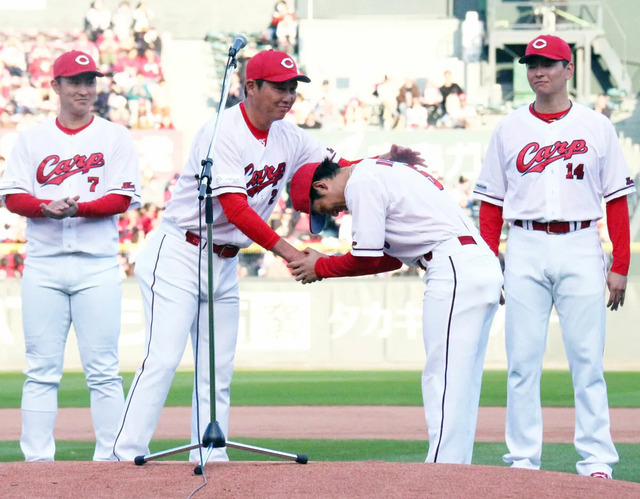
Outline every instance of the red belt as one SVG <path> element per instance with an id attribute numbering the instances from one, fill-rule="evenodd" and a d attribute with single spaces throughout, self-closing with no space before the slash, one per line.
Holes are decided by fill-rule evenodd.
<path id="1" fill-rule="evenodd" d="M 477 244 L 475 240 L 472 236 L 467 235 L 465 236 L 458 236 L 457 238 L 461 245 L 468 245 L 473 244 L 473 245 Z M 427 253 L 424 256 L 425 261 L 430 261 L 433 257 L 433 252 L 431 251 Z"/>
<path id="2" fill-rule="evenodd" d="M 232 258 L 236 256 L 239 252 L 240 248 L 236 246 L 228 244 L 222 245 L 218 245 L 214 243 L 212 246 L 213 252 L 222 258 Z M 199 246 L 201 241 L 201 237 L 192 232 L 188 231 L 186 233 L 186 241 L 191 244 L 195 246 Z M 206 241 L 205 244 L 206 247 Z"/>
<path id="3" fill-rule="evenodd" d="M 512 223 L 516 226 L 530 230 L 543 231 L 552 234 L 563 234 L 587 228 L 591 226 L 591 221 L 571 222 L 548 222 L 544 223 L 533 221 L 527 221 L 517 220 Z"/>

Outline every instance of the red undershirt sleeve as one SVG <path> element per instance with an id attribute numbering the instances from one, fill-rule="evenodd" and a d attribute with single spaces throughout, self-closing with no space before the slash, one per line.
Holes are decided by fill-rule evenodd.
<path id="1" fill-rule="evenodd" d="M 132 198 L 119 194 L 108 194 L 95 200 L 86 202 L 78 202 L 78 210 L 74 216 L 75 217 L 92 218 L 104 218 L 125 212 L 129 207 Z"/>
<path id="2" fill-rule="evenodd" d="M 280 237 L 248 204 L 246 195 L 239 193 L 227 193 L 217 196 L 223 211 L 229 222 L 236 226 L 239 230 L 253 241 L 268 250 L 271 250 L 280 239 Z"/>
<path id="3" fill-rule="evenodd" d="M 110 216 L 126 211 L 130 203 L 130 197 L 118 194 L 109 194 L 93 201 L 78 203 L 78 210 L 74 217 L 97 218 L 101 218 Z M 24 193 L 6 195 L 5 205 L 11 212 L 31 218 L 41 218 L 45 217 L 41 210 L 40 205 L 43 203 L 48 204 L 52 200 L 47 200 L 39 199 L 30 194 Z"/>
<path id="4" fill-rule="evenodd" d="M 398 269 L 402 266 L 402 262 L 395 258 L 385 254 L 381 257 L 355 257 L 350 253 L 340 256 L 336 256 L 324 257 L 317 260 L 314 268 L 317 276 L 323 278 L 337 277 L 358 276 L 380 273 Z"/>
<path id="5" fill-rule="evenodd" d="M 337 163 L 342 167 L 348 167 L 358 163 L 362 161 L 362 159 L 353 160 L 349 160 L 342 158 L 340 158 Z M 373 157 L 371 158 L 375 158 L 377 157 Z"/>
<path id="6" fill-rule="evenodd" d="M 627 276 L 630 263 L 630 230 L 628 206 L 626 195 L 612 200 L 606 203 L 607 227 L 612 244 L 612 250 L 613 262 L 610 270 L 615 273 Z"/>
<path id="7" fill-rule="evenodd" d="M 500 237 L 503 224 L 503 207 L 483 201 L 481 201 L 479 213 L 479 227 L 481 236 L 497 257 L 499 252 Z"/>
<path id="8" fill-rule="evenodd" d="M 15 194 L 8 194 L 5 198 L 5 205 L 8 210 L 13 213 L 30 218 L 41 218 L 45 217 L 41 210 L 40 205 L 43 203 L 49 203 L 50 200 L 39 199 L 30 194 L 24 193 L 17 193 Z"/>

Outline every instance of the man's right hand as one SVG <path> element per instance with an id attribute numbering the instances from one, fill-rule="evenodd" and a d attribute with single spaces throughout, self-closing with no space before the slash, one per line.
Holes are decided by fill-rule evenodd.
<path id="1" fill-rule="evenodd" d="M 78 209 L 77 202 L 80 196 L 75 196 L 72 198 L 69 197 L 58 200 L 52 201 L 47 204 L 43 203 L 40 206 L 43 215 L 53 219 L 63 219 L 69 217 L 71 217 L 77 213 Z"/>
<path id="2" fill-rule="evenodd" d="M 312 283 L 321 280 L 315 272 L 315 264 L 318 259 L 325 256 L 324 254 L 310 248 L 304 249 L 304 258 L 291 262 L 287 265 L 291 270 L 291 272 L 295 279 L 302 282 L 302 284 Z"/>

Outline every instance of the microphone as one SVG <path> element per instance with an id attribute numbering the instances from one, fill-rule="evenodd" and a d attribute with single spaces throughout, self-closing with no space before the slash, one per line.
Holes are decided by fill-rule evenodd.
<path id="1" fill-rule="evenodd" d="M 247 43 L 247 38 L 243 35 L 239 35 L 235 37 L 235 38 L 232 45 L 229 50 L 229 56 L 231 57 L 235 57 L 238 51 L 245 47 Z"/>

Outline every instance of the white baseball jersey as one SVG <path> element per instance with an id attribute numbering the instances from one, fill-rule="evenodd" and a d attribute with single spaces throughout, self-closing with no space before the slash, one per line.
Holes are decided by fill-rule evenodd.
<path id="1" fill-rule="evenodd" d="M 271 125 L 266 142 L 256 137 L 242 110 L 241 104 L 225 110 L 211 156 L 213 160 L 211 185 L 213 200 L 213 242 L 217 244 L 231 244 L 241 247 L 247 247 L 253 242 L 233 225 L 228 222 L 216 197 L 225 193 L 246 193 L 249 206 L 265 220 L 269 218 L 289 180 L 298 167 L 306 163 L 320 161 L 327 157 L 336 160 L 335 152 L 319 143 L 296 125 L 282 120 L 276 121 Z M 215 123 L 215 117 L 204 125 L 197 134 L 188 160 L 163 215 L 164 219 L 186 230 L 198 231 L 201 206 L 195 201 L 198 194 L 198 182 L 194 176 L 202 171 L 201 161 L 208 157 L 210 143 Z"/>
<path id="2" fill-rule="evenodd" d="M 353 230 L 352 255 L 357 256 L 380 256 L 384 253 L 397 258 L 407 265 L 418 265 L 418 260 L 442 242 L 463 235 L 479 236 L 474 224 L 462 211 L 457 204 L 436 179 L 421 168 L 387 160 L 365 159 L 354 166 L 352 174 L 347 183 L 345 190 L 346 205 L 353 217 Z"/>
<path id="3" fill-rule="evenodd" d="M 140 182 L 137 156 L 132 138 L 126 128 L 95 116 L 93 122 L 75 135 L 69 135 L 60 130 L 53 118 L 20 134 L 12 151 L 6 171 L 0 183 L 0 194 L 28 193 L 40 199 L 53 200 L 80 195 L 79 202 L 92 201 L 108 194 L 118 194 L 131 197 L 131 207 L 140 206 Z M 67 253 L 84 253 L 97 256 L 115 256 L 118 251 L 117 215 L 104 218 L 73 217 L 57 220 L 48 217 L 28 219 L 26 232 L 27 242 L 26 251 L 29 256 L 49 256 Z"/>
<path id="4" fill-rule="evenodd" d="M 636 191 L 631 178 L 613 126 L 607 117 L 579 104 L 574 103 L 566 116 L 551 123 L 547 123 L 532 115 L 527 106 L 523 106 L 501 120 L 493 133 L 474 192 L 475 198 L 503 207 L 504 220 L 569 221 L 596 220 L 602 218 L 602 199 L 609 201 Z"/>

